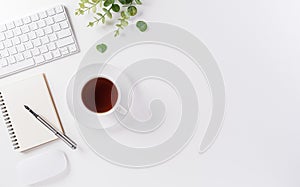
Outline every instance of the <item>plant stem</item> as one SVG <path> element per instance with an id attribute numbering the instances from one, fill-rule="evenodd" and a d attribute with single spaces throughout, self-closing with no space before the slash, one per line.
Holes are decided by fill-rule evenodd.
<path id="1" fill-rule="evenodd" d="M 94 23 L 98 24 L 100 20 L 101 21 L 107 14 L 107 13 L 104 13 L 100 18 L 94 19 L 96 20 L 91 22 Z M 113 8 L 111 6 L 108 10 L 108 12 Z"/>
<path id="2" fill-rule="evenodd" d="M 89 11 L 94 7 L 96 7 L 99 3 L 94 4 L 89 2 L 89 4 L 92 4 L 92 6 L 88 7 L 87 6 L 85 10 L 83 10 L 84 12 Z"/>

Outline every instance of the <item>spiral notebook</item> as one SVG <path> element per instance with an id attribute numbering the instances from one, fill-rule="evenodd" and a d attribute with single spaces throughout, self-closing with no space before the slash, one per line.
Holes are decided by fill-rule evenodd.
<path id="1" fill-rule="evenodd" d="M 63 131 L 50 91 L 44 74 L 41 74 L 6 86 L 0 88 L 0 106 L 2 113 L 4 124 L 8 130 L 9 138 L 12 143 L 13 148 L 17 151 L 22 152 L 53 140 L 57 139 L 57 137 L 37 120 L 26 110 L 25 111 L 24 104 L 29 106 L 40 115 L 43 117 L 59 131 Z"/>

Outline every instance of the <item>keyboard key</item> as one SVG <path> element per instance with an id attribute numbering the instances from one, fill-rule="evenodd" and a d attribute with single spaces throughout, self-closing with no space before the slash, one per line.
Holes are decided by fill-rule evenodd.
<path id="1" fill-rule="evenodd" d="M 34 47 L 31 41 L 29 41 L 25 43 L 24 44 L 26 50 L 31 49 Z"/>
<path id="2" fill-rule="evenodd" d="M 16 60 L 14 56 L 11 56 L 7 58 L 8 63 L 11 64 L 16 63 Z"/>
<path id="3" fill-rule="evenodd" d="M 11 29 L 15 28 L 15 26 L 14 22 L 11 22 L 6 24 L 7 29 Z"/>
<path id="4" fill-rule="evenodd" d="M 15 46 L 21 43 L 20 38 L 18 37 L 16 37 L 12 39 L 13 45 L 15 45 Z"/>
<path id="5" fill-rule="evenodd" d="M 55 14 L 55 10 L 53 8 L 48 10 L 47 11 L 48 16 L 53 16 Z"/>
<path id="6" fill-rule="evenodd" d="M 28 58 L 30 59 L 26 59 L 25 62 L 21 63 L 23 64 L 27 64 L 27 68 L 28 66 L 32 66 L 35 65 L 34 59 L 32 58 Z"/>
<path id="7" fill-rule="evenodd" d="M 20 38 L 22 43 L 27 42 L 29 39 L 27 34 L 25 35 L 21 35 Z"/>
<path id="8" fill-rule="evenodd" d="M 6 39 L 5 34 L 1 32 L 0 35 L 0 41 L 2 41 Z"/>
<path id="9" fill-rule="evenodd" d="M 39 17 L 43 19 L 49 16 L 45 13 L 47 12 L 40 12 L 39 15 Z"/>
<path id="10" fill-rule="evenodd" d="M 24 55 L 23 57 L 22 53 L 18 53 L 20 54 L 15 55 L 17 61 L 19 62 L 24 60 Z"/>
<path id="11" fill-rule="evenodd" d="M 41 42 L 39 38 L 38 38 L 34 40 L 33 39 L 33 44 L 36 48 L 37 47 L 41 46 Z"/>
<path id="12" fill-rule="evenodd" d="M 67 19 L 66 18 L 66 17 L 64 13 L 61 13 L 54 16 L 55 23 L 56 22 L 60 22 Z"/>
<path id="13" fill-rule="evenodd" d="M 23 18 L 23 23 L 26 24 L 27 24 L 31 23 L 31 18 L 30 17 L 27 17 Z"/>
<path id="14" fill-rule="evenodd" d="M 34 22 L 29 25 L 29 26 L 32 31 L 36 30 L 37 28 L 38 30 L 38 26 L 36 22 Z"/>
<path id="15" fill-rule="evenodd" d="M 49 17 L 45 19 L 47 25 L 51 25 L 54 24 L 53 18 L 51 17 Z"/>
<path id="16" fill-rule="evenodd" d="M 48 52 L 48 49 L 46 45 L 44 45 L 39 48 L 39 49 L 42 54 Z"/>
<path id="17" fill-rule="evenodd" d="M 50 43 L 49 45 L 48 43 L 48 48 L 51 52 L 52 51 L 56 49 L 56 45 L 54 43 Z"/>
<path id="18" fill-rule="evenodd" d="M 60 50 L 56 49 L 58 50 L 54 50 L 52 53 L 55 58 L 62 56 L 61 55 Z"/>
<path id="19" fill-rule="evenodd" d="M 77 48 L 75 44 L 71 44 L 73 45 L 68 46 L 68 48 L 70 52 L 74 52 L 77 51 Z"/>
<path id="20" fill-rule="evenodd" d="M 40 29 L 41 28 L 42 28 L 46 26 L 46 22 L 43 20 L 38 21 L 37 23 Z"/>
<path id="21" fill-rule="evenodd" d="M 37 36 L 40 37 L 44 36 L 45 34 L 43 29 L 40 29 L 36 31 Z"/>
<path id="22" fill-rule="evenodd" d="M 9 55 L 9 53 L 7 49 L 3 49 L 5 50 L 0 51 L 0 54 L 2 58 L 10 56 Z"/>
<path id="23" fill-rule="evenodd" d="M 12 55 L 17 54 L 17 52 L 16 47 L 12 46 L 11 48 L 8 48 L 9 54 Z"/>
<path id="24" fill-rule="evenodd" d="M 0 59 L 0 63 L 2 67 L 6 67 L 8 64 L 7 60 L 5 59 Z"/>
<path id="25" fill-rule="evenodd" d="M 44 44 L 48 44 L 50 42 L 48 38 L 48 36 L 45 36 L 41 38 L 41 42 Z"/>
<path id="26" fill-rule="evenodd" d="M 3 32 L 7 30 L 6 26 L 7 25 L 3 24 L 1 25 L 0 26 L 0 32 Z"/>
<path id="27" fill-rule="evenodd" d="M 58 48 L 65 46 L 70 45 L 68 44 L 73 44 L 74 42 L 73 38 L 70 36 L 65 38 L 64 38 L 57 41 L 56 43 L 57 47 L 60 47 Z"/>
<path id="28" fill-rule="evenodd" d="M 61 29 L 59 24 L 54 24 L 56 25 L 52 25 L 54 26 L 52 27 L 55 32 L 62 30 Z"/>
<path id="29" fill-rule="evenodd" d="M 29 25 L 23 25 L 21 28 L 22 33 L 28 33 L 30 30 L 28 26 Z"/>
<path id="30" fill-rule="evenodd" d="M 60 13 L 63 12 L 63 7 L 62 6 L 59 6 L 55 7 L 55 9 L 56 13 Z"/>
<path id="31" fill-rule="evenodd" d="M 53 59 L 53 57 L 51 52 L 49 52 L 45 54 L 44 53 L 44 57 L 46 61 Z"/>
<path id="32" fill-rule="evenodd" d="M 61 54 L 63 55 L 67 55 L 69 52 L 68 48 L 66 47 L 64 47 L 60 49 Z"/>
<path id="33" fill-rule="evenodd" d="M 58 39 L 57 38 L 57 37 L 55 33 L 49 35 L 49 40 L 52 42 Z"/>
<path id="34" fill-rule="evenodd" d="M 13 37 L 14 36 L 13 31 L 9 30 L 5 32 L 6 39 L 7 37 L 8 39 Z"/>
<path id="35" fill-rule="evenodd" d="M 36 21 L 40 19 L 39 18 L 38 14 L 33 14 L 35 15 L 30 16 L 32 21 Z"/>
<path id="36" fill-rule="evenodd" d="M 8 48 L 12 46 L 13 45 L 11 40 L 5 40 L 4 43 L 5 48 Z"/>
<path id="37" fill-rule="evenodd" d="M 32 56 L 31 52 L 29 51 L 25 51 L 24 54 L 25 59 L 31 58 Z"/>
<path id="38" fill-rule="evenodd" d="M 17 27 L 24 25 L 23 24 L 23 23 L 22 19 L 18 19 L 20 20 L 17 20 L 14 22 Z"/>
<path id="39" fill-rule="evenodd" d="M 63 29 L 70 27 L 69 26 L 67 22 L 68 21 L 64 21 L 60 23 L 60 27 Z"/>
<path id="40" fill-rule="evenodd" d="M 32 53 L 32 55 L 37 56 L 41 53 L 40 52 L 39 48 L 35 48 L 31 51 Z"/>
<path id="41" fill-rule="evenodd" d="M 18 36 L 22 34 L 21 29 L 18 27 L 14 29 L 13 32 L 15 36 Z"/>
<path id="42" fill-rule="evenodd" d="M 38 64 L 40 64 L 44 62 L 45 62 L 45 60 L 43 56 L 44 55 L 42 55 L 34 57 L 34 61 Z"/>
<path id="43" fill-rule="evenodd" d="M 32 40 L 37 38 L 37 36 L 35 32 L 30 32 L 28 35 L 29 39 Z"/>
<path id="44" fill-rule="evenodd" d="M 18 45 L 17 46 L 17 50 L 18 52 L 22 52 L 25 51 L 25 46 L 22 44 Z"/>
<path id="45" fill-rule="evenodd" d="M 71 35 L 71 31 L 68 29 L 64 29 L 66 30 L 62 30 L 58 32 L 57 33 L 58 38 L 64 38 Z"/>
<path id="46" fill-rule="evenodd" d="M 49 26 L 44 29 L 45 33 L 45 34 L 49 34 L 53 33 L 52 27 L 50 26 Z"/>

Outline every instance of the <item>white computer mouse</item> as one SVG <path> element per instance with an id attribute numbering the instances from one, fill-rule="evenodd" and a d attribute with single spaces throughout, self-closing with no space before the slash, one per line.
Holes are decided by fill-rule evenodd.
<path id="1" fill-rule="evenodd" d="M 17 169 L 17 173 L 18 179 L 21 184 L 28 185 L 37 183 L 45 180 L 55 176 L 61 173 L 66 170 L 67 166 L 67 160 L 65 155 L 63 152 L 54 150 L 56 151 L 48 151 L 31 157 L 21 161 L 18 163 L 16 169 Z"/>

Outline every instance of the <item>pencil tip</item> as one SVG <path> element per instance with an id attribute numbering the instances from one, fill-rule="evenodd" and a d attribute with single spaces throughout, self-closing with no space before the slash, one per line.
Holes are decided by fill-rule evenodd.
<path id="1" fill-rule="evenodd" d="M 24 104 L 25 109 L 29 110 L 29 107 L 25 105 Z"/>

